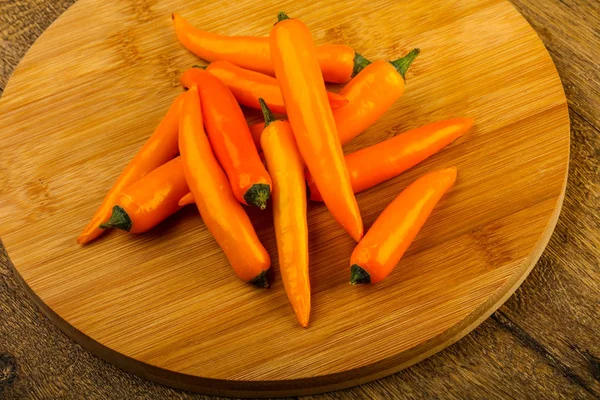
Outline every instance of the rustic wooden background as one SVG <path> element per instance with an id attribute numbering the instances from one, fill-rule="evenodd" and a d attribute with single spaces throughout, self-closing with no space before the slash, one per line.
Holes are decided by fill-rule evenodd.
<path id="1" fill-rule="evenodd" d="M 600 221 L 600 123 L 600 3 L 596 0 L 512 0 L 515 5 L 536 29 L 552 55 L 564 84 L 570 107 L 572 127 L 571 169 L 564 208 L 556 230 L 547 249 L 528 279 L 509 301 L 477 329 L 458 343 L 412 368 L 378 381 L 360 387 L 314 397 L 325 399 L 384 398 L 446 398 L 450 399 L 491 398 L 600 398 Z M 0 244 L 0 399 L 54 399 L 58 398 L 115 399 L 202 399 L 207 397 L 184 392 L 154 384 L 115 368 L 84 350 L 59 331 L 37 310 L 16 281 L 8 265 L 9 261 Z M 0 95 L 18 62 L 41 32 L 71 4 L 74 0 L 0 0 Z M 128 0 L 141 7 L 148 0 Z"/>

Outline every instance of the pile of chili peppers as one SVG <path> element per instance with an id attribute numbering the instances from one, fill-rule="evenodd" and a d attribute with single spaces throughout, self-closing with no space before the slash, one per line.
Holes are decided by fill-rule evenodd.
<path id="1" fill-rule="evenodd" d="M 197 29 L 176 13 L 172 17 L 177 38 L 189 50 L 210 63 L 207 67 L 192 67 L 181 76 L 182 86 L 188 90 L 176 98 L 157 128 L 119 177 L 88 225 L 77 239 L 80 244 L 89 243 L 111 227 L 134 233 L 145 232 L 187 204 L 195 203 L 206 226 L 219 244 L 239 278 L 260 287 L 269 287 L 270 257 L 258 238 L 243 206 L 265 208 L 271 199 L 281 275 L 287 295 L 299 322 L 304 328 L 308 325 L 311 305 L 307 213 L 307 199 L 324 202 L 335 219 L 358 243 L 350 258 L 350 283 L 355 284 L 377 283 L 390 274 L 440 199 L 456 180 L 457 172 L 455 166 L 426 174 L 407 187 L 391 202 L 365 235 L 355 194 L 396 176 L 436 153 L 469 130 L 475 121 L 468 118 L 458 118 L 425 125 L 345 156 L 341 147 L 373 124 L 404 92 L 406 72 L 420 52 L 416 48 L 398 60 L 370 62 L 348 46 L 327 44 L 316 46 L 308 29 L 302 22 L 281 12 L 268 37 L 223 36 Z M 263 110 L 264 123 L 248 126 L 240 105 Z M 337 93 L 326 92 L 325 81 L 346 85 Z M 271 112 L 287 115 L 287 120 L 276 120 Z"/>

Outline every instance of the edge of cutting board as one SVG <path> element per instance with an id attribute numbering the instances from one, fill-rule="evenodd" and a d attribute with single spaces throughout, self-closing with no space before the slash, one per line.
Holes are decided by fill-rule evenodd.
<path id="1" fill-rule="evenodd" d="M 527 258 L 523 261 L 516 272 L 491 296 L 470 314 L 450 328 L 427 341 L 398 354 L 360 368 L 353 369 L 338 373 L 296 380 L 252 381 L 223 380 L 206 378 L 174 372 L 145 363 L 120 353 L 94 340 L 68 323 L 43 302 L 22 278 L 15 266 L 11 264 L 12 269 L 27 292 L 41 310 L 66 334 L 85 348 L 109 362 L 125 370 L 161 384 L 212 395 L 247 397 L 271 397 L 307 395 L 346 388 L 362 384 L 392 374 L 410 366 L 434 354 L 456 342 L 470 332 L 493 313 L 510 297 L 526 278 L 541 255 L 551 236 L 558 219 L 564 198 L 567 180 L 568 163 L 567 161 L 560 194 L 556 199 L 552 213 L 538 241 Z M 569 128 L 567 102 L 563 106 Z"/>
<path id="2" fill-rule="evenodd" d="M 397 355 L 365 367 L 334 374 L 307 379 L 284 381 L 225 381 L 178 373 L 144 363 L 115 351 L 92 339 L 65 321 L 41 300 L 29 287 L 11 263 L 11 268 L 26 291 L 43 313 L 67 335 L 73 339 L 83 347 L 119 368 L 157 383 L 209 395 L 235 397 L 281 397 L 310 395 L 344 389 L 370 382 L 403 370 L 431 356 L 455 343 L 473 330 L 501 306 L 518 288 L 527 277 L 542 254 L 551 237 L 558 220 L 565 195 L 568 171 L 567 163 L 562 191 L 544 232 L 530 256 L 521 266 L 519 270 L 492 296 L 471 314 L 450 329 L 423 343 Z"/>

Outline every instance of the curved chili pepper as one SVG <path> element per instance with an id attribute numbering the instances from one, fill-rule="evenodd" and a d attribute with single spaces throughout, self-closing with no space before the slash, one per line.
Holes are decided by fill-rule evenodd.
<path id="1" fill-rule="evenodd" d="M 325 86 L 316 57 L 316 51 L 310 32 L 302 22 L 287 17 L 284 13 L 279 13 L 279 21 L 270 31 L 270 46 L 275 74 L 280 86 L 287 112 L 299 149 L 308 168 L 314 177 L 326 205 L 334 217 L 349 233 L 358 242 L 363 235 L 363 226 L 359 209 L 351 185 L 342 149 L 326 94 Z"/>
<path id="2" fill-rule="evenodd" d="M 457 174 L 456 166 L 430 173 L 418 179 L 403 191 L 388 205 L 353 251 L 350 262 L 351 268 L 351 274 L 350 283 L 355 284 L 376 283 L 387 277 L 400 260 L 406 250 L 412 242 L 442 196 L 455 182 Z"/>
<path id="3" fill-rule="evenodd" d="M 202 105 L 202 111 L 206 130 L 214 153 L 227 175 L 236 198 L 243 204 L 252 205 L 264 209 L 270 196 L 271 186 L 271 179 L 260 159 L 244 116 L 237 101 L 229 89 L 217 78 L 207 71 L 196 68 L 194 73 Z"/>
<path id="4" fill-rule="evenodd" d="M 192 86 L 185 96 L 180 123 L 179 145 L 185 178 L 196 200 L 196 204 L 204 223 L 224 252 L 238 277 L 259 287 L 269 287 L 266 272 L 270 267 L 270 257 L 259 240 L 251 223 L 243 208 L 236 199 L 226 176 L 215 158 L 204 130 L 200 100 L 196 86 Z"/>
<path id="5" fill-rule="evenodd" d="M 462 135 L 472 127 L 474 120 L 467 118 L 457 118 L 433 123 L 406 132 L 372 146 L 360 150 L 350 154 L 345 157 L 354 193 L 358 193 L 394 177 L 414 166 L 436 153 Z M 306 178 L 311 200 L 322 201 L 322 198 L 311 175 L 307 171 Z"/>
<path id="6" fill-rule="evenodd" d="M 260 105 L 258 99 L 262 98 L 273 112 L 284 114 L 286 112 L 281 92 L 276 79 L 270 76 L 254 71 L 245 69 L 225 61 L 214 61 L 206 67 L 195 66 L 184 72 L 181 77 L 181 82 L 184 87 L 187 88 L 194 84 L 198 84 L 197 69 L 204 69 L 221 80 L 230 90 L 240 104 L 256 109 L 260 109 Z M 338 108 L 347 104 L 348 100 L 336 93 L 331 92 L 327 92 L 328 98 L 332 109 Z"/>
<path id="7" fill-rule="evenodd" d="M 474 123 L 473 119 L 467 118 L 456 118 L 426 125 L 406 132 L 372 146 L 347 155 L 345 157 L 350 179 L 354 193 L 358 193 L 394 177 L 418 164 L 438 152 L 468 131 Z M 306 170 L 306 181 L 310 200 L 317 201 L 323 201 L 310 172 Z M 188 193 L 180 200 L 179 205 L 183 206 L 194 202 L 193 197 Z"/>
<path id="8" fill-rule="evenodd" d="M 289 300 L 301 326 L 307 327 L 309 320 L 311 304 L 311 297 L 308 265 L 309 267 L 307 212 L 306 191 L 304 181 L 304 163 L 299 153 L 290 124 L 286 121 L 274 120 L 273 116 L 264 101 L 261 99 L 265 121 L 265 130 L 261 138 L 262 145 L 268 168 L 273 181 L 272 205 L 281 277 Z"/>
<path id="9" fill-rule="evenodd" d="M 89 223 L 77 239 L 77 243 L 86 244 L 99 236 L 105 231 L 98 226 L 110 218 L 113 206 L 124 189 L 144 176 L 151 171 L 162 165 L 176 156 L 178 152 L 177 141 L 179 117 L 183 94 L 180 94 L 173 102 L 165 116 L 151 136 L 123 171 L 104 199 L 102 204 L 96 212 Z"/>
<path id="10" fill-rule="evenodd" d="M 226 36 L 200 30 L 194 27 L 176 12 L 172 17 L 177 38 L 187 49 L 201 58 L 210 62 L 221 60 L 230 62 L 241 67 L 273 76 L 274 74 L 269 45 L 269 39 L 265 37 L 235 36 Z M 325 81 L 336 83 L 343 83 L 347 82 L 369 64 L 369 61 L 354 51 L 351 47 L 343 45 L 326 44 L 317 47 L 317 58 Z"/>
<path id="11" fill-rule="evenodd" d="M 121 192 L 118 200 L 114 206 L 110 219 L 106 223 L 99 225 L 101 229 L 117 228 L 133 233 L 139 233 L 144 232 L 155 226 L 169 216 L 173 214 L 181 208 L 178 204 L 178 200 L 189 191 L 180 157 L 179 156 L 154 170 Z"/>
<path id="12" fill-rule="evenodd" d="M 376 61 L 366 67 L 355 77 L 338 93 L 349 101 L 346 105 L 332 110 L 341 144 L 345 145 L 377 121 L 404 92 L 404 77 L 409 67 L 421 51 L 418 49 L 414 49 L 405 56 L 397 60 L 389 62 L 381 61 Z M 264 126 L 262 122 L 249 126 L 255 142 L 260 141 L 260 135 Z"/>

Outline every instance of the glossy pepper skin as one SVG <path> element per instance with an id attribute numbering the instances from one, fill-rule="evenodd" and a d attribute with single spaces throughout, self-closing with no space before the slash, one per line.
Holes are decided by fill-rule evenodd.
<path id="1" fill-rule="evenodd" d="M 354 193 L 359 193 L 396 176 L 411 168 L 438 152 L 468 131 L 474 123 L 474 119 L 466 118 L 455 118 L 429 124 L 406 132 L 369 147 L 360 150 L 345 156 L 352 186 Z M 323 201 L 310 172 L 306 171 L 306 182 L 310 200 L 317 201 Z M 180 205 L 193 204 L 193 197 L 188 194 L 181 199 Z"/>
<path id="2" fill-rule="evenodd" d="M 341 143 L 345 145 L 376 122 L 404 93 L 405 83 L 405 73 L 419 53 L 420 49 L 414 49 L 405 56 L 397 60 L 390 62 L 380 60 L 372 63 L 340 90 L 339 94 L 348 99 L 348 104 L 337 109 L 334 113 L 334 117 Z"/>
<path id="3" fill-rule="evenodd" d="M 415 49 L 402 58 L 390 62 L 382 61 L 376 61 L 366 67 L 357 75 L 338 93 L 349 102 L 345 105 L 331 110 L 332 111 L 341 144 L 345 145 L 376 122 L 403 94 L 405 86 L 404 78 L 407 71 L 420 52 L 419 48 Z M 258 142 L 263 129 L 263 122 L 250 125 L 250 130 L 256 142 Z"/>
<path id="4" fill-rule="evenodd" d="M 346 161 L 354 193 L 361 192 L 396 176 L 418 164 L 438 152 L 468 131 L 472 126 L 474 122 L 471 118 L 456 118 L 429 124 L 403 133 L 374 145 L 346 155 Z M 310 195 L 310 199 L 316 201 L 323 201 L 312 176 L 307 171 L 306 180 Z"/>
<path id="5" fill-rule="evenodd" d="M 253 227 L 241 204 L 236 199 L 226 176 L 213 154 L 210 144 L 204 130 L 200 99 L 197 88 L 193 86 L 185 95 L 180 122 L 179 146 L 185 178 L 196 202 L 197 207 L 206 226 L 222 249 L 239 278 L 260 287 L 269 287 L 266 272 L 270 267 L 270 257 L 259 240 Z"/>
<path id="6" fill-rule="evenodd" d="M 190 51 L 206 61 L 212 62 L 221 60 L 230 62 L 243 68 L 274 76 L 274 71 L 272 63 L 269 42 L 269 38 L 265 37 L 237 36 L 230 36 L 220 35 L 198 29 L 193 26 L 178 14 L 173 14 L 172 18 L 176 35 L 179 41 Z M 335 83 L 346 83 L 370 62 L 347 45 L 325 44 L 317 47 L 317 58 L 325 81 Z"/>
<path id="7" fill-rule="evenodd" d="M 199 83 L 196 69 L 204 69 L 221 80 L 230 90 L 240 104 L 255 109 L 260 109 L 260 105 L 258 99 L 262 98 L 273 112 L 282 114 L 286 113 L 281 94 L 277 81 L 274 77 L 257 72 L 245 69 L 225 61 L 215 61 L 205 67 L 195 66 L 184 72 L 181 77 L 181 83 L 186 88 Z M 338 108 L 347 104 L 348 100 L 336 93 L 331 92 L 327 92 L 328 98 L 332 109 Z"/>
<path id="8" fill-rule="evenodd" d="M 264 209 L 271 193 L 271 179 L 259 156 L 241 108 L 230 90 L 216 77 L 203 69 L 196 69 L 197 88 L 200 96 L 204 123 L 213 152 L 229 178 L 230 184 L 236 197 L 242 204 L 251 205 Z"/>
<path id="9" fill-rule="evenodd" d="M 106 222 L 111 216 L 115 204 L 121 192 L 129 186 L 147 174 L 175 157 L 178 152 L 177 142 L 179 117 L 183 93 L 175 99 L 165 116 L 151 136 L 123 171 L 104 199 L 100 207 L 77 239 L 78 244 L 86 244 L 99 236 L 105 231 L 98 226 Z"/>
<path id="10" fill-rule="evenodd" d="M 457 170 L 454 166 L 446 169 L 436 171 L 423 176 L 410 185 L 403 191 L 388 205 L 353 251 L 350 262 L 351 268 L 351 284 L 357 284 L 376 283 L 388 276 L 406 251 L 440 199 L 455 182 L 457 175 Z"/>
<path id="11" fill-rule="evenodd" d="M 261 139 L 263 151 L 273 182 L 272 204 L 274 224 L 281 277 L 290 303 L 301 326 L 308 327 L 311 305 L 311 293 L 309 275 L 309 261 L 306 190 L 304 183 L 304 163 L 299 153 L 291 127 L 287 121 L 274 120 L 265 102 L 263 111 L 265 116 L 266 126 Z"/>
<path id="12" fill-rule="evenodd" d="M 117 228 L 133 233 L 140 233 L 145 232 L 176 212 L 181 208 L 178 204 L 179 199 L 189 191 L 187 183 L 184 176 L 182 163 L 179 156 L 154 170 L 121 192 L 118 200 L 113 208 L 112 217 L 105 223 L 100 225 L 101 229 Z"/>
<path id="13" fill-rule="evenodd" d="M 316 50 L 310 33 L 303 23 L 294 19 L 288 19 L 285 14 L 280 13 L 278 22 L 270 31 L 270 44 L 272 59 L 276 77 L 279 83 L 289 119 L 301 154 L 317 185 L 326 205 L 334 217 L 357 242 L 363 237 L 363 225 L 359 209 L 351 185 L 345 161 L 331 109 L 327 100 L 325 86 L 316 57 Z"/>

